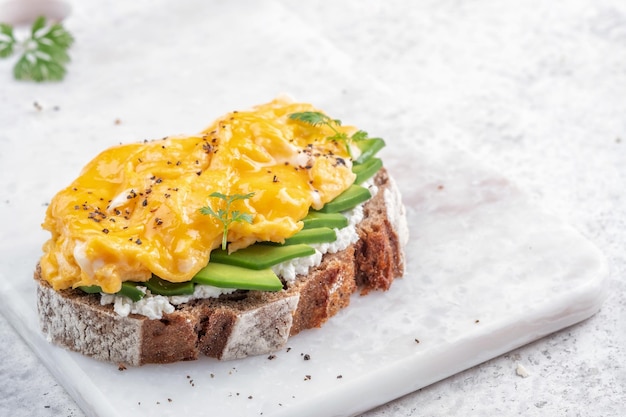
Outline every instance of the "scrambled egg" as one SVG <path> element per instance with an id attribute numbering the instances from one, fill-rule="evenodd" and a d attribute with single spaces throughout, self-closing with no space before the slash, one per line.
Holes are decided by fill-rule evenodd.
<path id="1" fill-rule="evenodd" d="M 252 214 L 253 222 L 233 222 L 228 229 L 229 250 L 234 251 L 260 241 L 281 242 L 303 228 L 301 220 L 311 207 L 318 209 L 349 187 L 354 181 L 350 159 L 343 144 L 327 139 L 335 133 L 326 125 L 314 126 L 288 118 L 293 112 L 318 111 L 310 105 L 278 99 L 248 111 L 232 112 L 219 119 L 199 135 L 171 137 L 149 142 L 116 146 L 104 151 L 88 164 L 77 179 L 53 198 L 48 208 L 43 226 L 53 235 L 44 245 L 44 254 L 40 262 L 43 277 L 57 290 L 86 285 L 98 285 L 107 293 L 118 292 L 123 281 L 147 281 L 153 274 L 172 282 L 186 282 L 208 263 L 210 251 L 220 246 L 224 225 L 213 216 L 203 215 L 199 209 L 209 205 L 215 212 L 224 207 L 223 201 L 209 196 L 213 191 L 228 195 L 254 193 L 251 198 L 234 201 L 230 209 Z M 338 130 L 351 134 L 356 128 L 337 126 Z"/>

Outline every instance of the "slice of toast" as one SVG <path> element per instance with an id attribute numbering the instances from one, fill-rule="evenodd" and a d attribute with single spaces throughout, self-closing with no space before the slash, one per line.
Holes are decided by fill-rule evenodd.
<path id="1" fill-rule="evenodd" d="M 293 284 L 280 292 L 239 291 L 216 298 L 193 300 L 177 306 L 175 311 L 155 320 L 135 313 L 123 318 L 115 312 L 112 305 L 100 305 L 100 294 L 87 294 L 77 289 L 55 291 L 40 276 L 39 268 L 34 272 L 38 285 L 38 311 L 42 329 L 51 342 L 97 359 L 136 366 L 148 363 L 165 363 L 197 359 L 200 354 L 225 360 L 273 352 L 283 347 L 288 338 L 306 329 L 319 327 L 341 309 L 349 305 L 351 295 L 359 289 L 362 295 L 371 290 L 388 290 L 394 278 L 402 276 L 404 269 L 404 246 L 408 237 L 404 210 L 398 189 L 384 167 L 376 174 L 374 181 L 379 191 L 364 205 L 364 219 L 357 227 L 359 240 L 341 252 L 325 254 L 320 265 L 311 269 L 306 276 L 299 275 Z"/>

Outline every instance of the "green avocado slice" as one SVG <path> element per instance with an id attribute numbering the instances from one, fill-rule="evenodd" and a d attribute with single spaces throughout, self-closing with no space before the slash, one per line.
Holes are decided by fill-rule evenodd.
<path id="1" fill-rule="evenodd" d="M 373 157 L 367 161 L 361 164 L 357 165 L 353 165 L 352 170 L 356 175 L 355 184 L 360 184 L 373 176 L 377 172 L 382 168 L 383 164 L 381 159 Z"/>
<path id="2" fill-rule="evenodd" d="M 361 150 L 361 154 L 354 160 L 354 164 L 361 164 L 367 162 L 371 158 L 383 148 L 385 147 L 385 143 L 383 139 L 379 138 L 371 138 L 367 139 L 363 139 L 355 142 L 355 145 Z"/>
<path id="3" fill-rule="evenodd" d="M 137 288 L 138 283 L 130 282 L 123 282 L 120 290 L 114 295 L 121 295 L 125 296 L 129 298 L 135 302 L 141 300 L 145 296 L 144 292 Z M 77 287 L 87 293 L 92 294 L 97 293 L 101 293 L 102 291 L 101 287 L 96 285 L 91 286 L 83 286 Z"/>
<path id="4" fill-rule="evenodd" d="M 233 288 L 247 290 L 278 291 L 283 288 L 283 284 L 273 271 L 270 268 L 253 270 L 252 269 L 220 263 L 209 262 L 207 266 L 202 269 L 192 278 L 192 282 L 204 285 L 209 285 L 222 288 Z"/>
<path id="5" fill-rule="evenodd" d="M 371 194 L 368 189 L 359 185 L 354 184 L 334 199 L 326 204 L 318 211 L 325 213 L 336 213 L 348 210 L 371 198 Z"/>
<path id="6" fill-rule="evenodd" d="M 307 216 L 302 219 L 304 225 L 302 229 L 312 229 L 320 227 L 325 227 L 335 229 L 341 229 L 348 226 L 348 220 L 345 216 L 340 213 L 326 213 L 310 211 Z"/>
<path id="7" fill-rule="evenodd" d="M 194 285 L 191 281 L 176 283 L 167 281 L 156 276 L 154 274 L 151 279 L 143 283 L 153 294 L 161 295 L 165 296 L 186 295 L 193 294 L 194 290 Z"/>
<path id="8" fill-rule="evenodd" d="M 219 249 L 213 250 L 210 255 L 210 260 L 209 264 L 214 263 L 227 264 L 255 270 L 261 270 L 291 259 L 300 257 L 313 255 L 316 250 L 305 244 L 297 244 L 282 246 L 277 246 L 261 244 L 254 244 L 250 246 L 230 254 L 226 251 Z"/>
<path id="9" fill-rule="evenodd" d="M 333 229 L 326 227 L 320 227 L 316 228 L 304 229 L 295 234 L 289 238 L 285 239 L 284 245 L 307 244 L 333 242 L 338 239 L 336 233 Z"/>

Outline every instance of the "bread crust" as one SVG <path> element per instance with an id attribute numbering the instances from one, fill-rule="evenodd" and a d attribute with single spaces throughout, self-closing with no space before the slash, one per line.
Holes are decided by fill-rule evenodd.
<path id="1" fill-rule="evenodd" d="M 157 319 L 135 314 L 123 317 L 114 312 L 112 305 L 99 305 L 100 294 L 87 294 L 79 290 L 56 291 L 41 277 L 39 266 L 36 271 L 38 312 L 42 330 L 50 342 L 98 359 L 135 366 L 151 363 L 167 363 L 196 359 L 202 354 L 218 359 L 227 360 L 273 352 L 283 347 L 289 337 L 307 329 L 319 327 L 340 310 L 349 305 L 351 295 L 359 289 L 362 295 L 372 290 L 388 290 L 395 278 L 402 276 L 404 271 L 404 246 L 406 242 L 404 210 L 395 184 L 383 167 L 373 179 L 379 191 L 364 206 L 364 219 L 357 227 L 359 240 L 341 252 L 325 254 L 320 265 L 311 269 L 306 276 L 298 276 L 294 284 L 279 292 L 241 291 L 211 299 L 194 300 L 176 307 L 175 311 Z"/>

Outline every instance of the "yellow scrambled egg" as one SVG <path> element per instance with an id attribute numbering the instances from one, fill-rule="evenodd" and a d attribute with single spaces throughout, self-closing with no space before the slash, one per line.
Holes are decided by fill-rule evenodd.
<path id="1" fill-rule="evenodd" d="M 233 112 L 222 117 L 198 135 L 169 137 L 156 141 L 116 146 L 104 151 L 88 164 L 76 180 L 51 200 L 43 227 L 53 234 L 44 246 L 44 254 L 40 262 L 42 275 L 56 290 L 86 285 L 100 285 L 104 292 L 118 292 L 123 281 L 146 281 L 154 274 L 172 282 L 186 282 L 208 263 L 210 251 L 220 246 L 224 225 L 213 216 L 202 214 L 199 208 L 209 205 L 215 212 L 224 207 L 224 201 L 209 196 L 213 191 L 228 195 L 254 193 L 251 198 L 235 201 L 230 209 L 253 215 L 252 223 L 234 221 L 228 229 L 229 250 L 234 251 L 258 241 L 281 242 L 301 229 L 301 220 L 311 207 L 318 209 L 350 186 L 355 178 L 344 144 L 326 139 L 335 133 L 326 125 L 314 126 L 288 118 L 293 112 L 318 111 L 310 105 L 278 99 L 247 111 Z M 338 130 L 351 134 L 355 128 L 336 126 Z"/>

